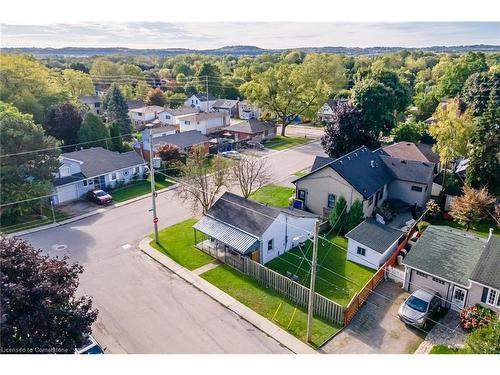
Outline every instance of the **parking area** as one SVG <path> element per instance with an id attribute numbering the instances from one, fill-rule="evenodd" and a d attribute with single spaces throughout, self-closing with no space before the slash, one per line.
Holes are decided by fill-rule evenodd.
<path id="1" fill-rule="evenodd" d="M 398 308 L 409 294 L 401 288 L 400 284 L 384 280 L 376 289 L 376 293 L 372 294 L 348 326 L 319 350 L 324 353 L 337 354 L 405 354 L 414 353 L 426 336 L 425 332 L 406 325 L 400 321 L 397 315 Z"/>

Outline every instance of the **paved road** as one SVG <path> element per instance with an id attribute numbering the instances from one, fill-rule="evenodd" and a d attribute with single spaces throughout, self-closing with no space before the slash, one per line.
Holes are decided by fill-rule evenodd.
<path id="1" fill-rule="evenodd" d="M 161 267 L 137 249 L 139 241 L 152 230 L 149 200 L 141 200 L 73 223 L 24 236 L 36 247 L 42 248 L 52 255 L 68 255 L 71 260 L 80 262 L 86 269 L 81 277 L 80 292 L 92 296 L 96 307 L 100 310 L 99 318 L 94 327 L 94 335 L 113 353 L 288 353 L 287 349 L 205 295 Z M 281 179 L 296 171 L 311 165 L 315 154 L 322 154 L 320 144 L 316 142 L 290 150 L 273 154 L 269 159 L 275 179 Z M 160 227 L 165 227 L 193 216 L 188 207 L 180 202 L 173 190 L 158 195 L 158 214 Z"/>

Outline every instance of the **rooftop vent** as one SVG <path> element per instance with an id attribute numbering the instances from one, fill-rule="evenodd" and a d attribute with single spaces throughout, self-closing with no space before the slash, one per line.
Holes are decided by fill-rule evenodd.
<path id="1" fill-rule="evenodd" d="M 343 162 L 342 159 L 341 161 L 340 159 L 339 164 L 341 164 L 342 166 Z"/>
<path id="2" fill-rule="evenodd" d="M 375 164 L 374 160 L 371 160 L 370 162 L 370 166 L 373 168 L 375 168 L 376 164 Z"/>
<path id="3" fill-rule="evenodd" d="M 356 153 L 354 153 L 354 156 L 358 156 L 358 154 Z"/>
<path id="4" fill-rule="evenodd" d="M 350 160 L 351 159 L 350 156 L 347 156 L 347 160 Z"/>

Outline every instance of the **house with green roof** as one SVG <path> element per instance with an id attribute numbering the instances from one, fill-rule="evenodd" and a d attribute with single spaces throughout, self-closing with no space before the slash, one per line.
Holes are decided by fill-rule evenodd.
<path id="1" fill-rule="evenodd" d="M 430 226 L 424 232 L 410 250 L 403 261 L 405 268 L 405 277 L 404 288 L 411 292 L 424 288 L 436 291 L 441 295 L 445 307 L 457 310 L 479 303 L 500 313 L 500 238 L 490 233 L 489 238 L 478 237 L 467 232 L 444 226 Z"/>

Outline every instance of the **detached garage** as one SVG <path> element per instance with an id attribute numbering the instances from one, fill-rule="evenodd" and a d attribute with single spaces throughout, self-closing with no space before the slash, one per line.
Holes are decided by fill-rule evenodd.
<path id="1" fill-rule="evenodd" d="M 345 235 L 348 240 L 348 249 L 347 260 L 357 263 L 376 270 L 390 257 L 397 248 L 400 240 L 404 235 L 404 232 L 383 224 L 379 223 L 374 219 L 368 218 L 361 223 Z"/>

